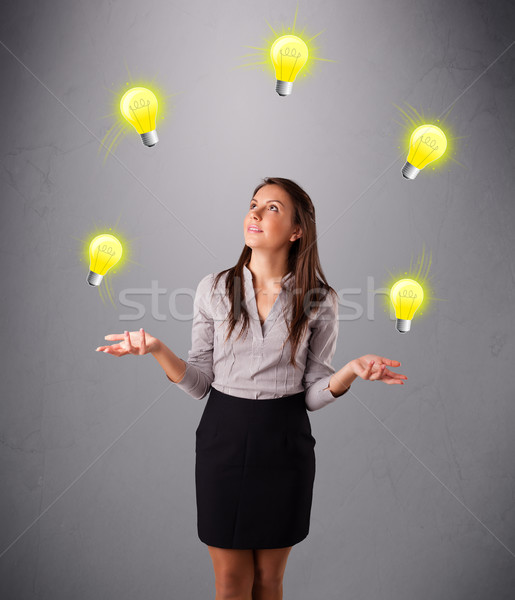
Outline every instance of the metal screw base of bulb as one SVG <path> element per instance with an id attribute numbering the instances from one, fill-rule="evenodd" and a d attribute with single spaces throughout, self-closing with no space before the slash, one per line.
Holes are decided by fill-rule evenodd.
<path id="1" fill-rule="evenodd" d="M 288 82 L 280 80 L 277 80 L 276 87 L 276 92 L 281 96 L 286 96 L 292 94 L 293 82 Z"/>
<path id="2" fill-rule="evenodd" d="M 141 134 L 141 137 L 144 145 L 148 146 L 146 147 L 151 147 L 155 145 L 159 140 L 156 130 L 153 130 L 146 133 Z"/>
<path id="3" fill-rule="evenodd" d="M 417 176 L 420 171 L 421 170 L 417 168 L 407 161 L 406 162 L 402 169 L 402 173 L 403 177 L 407 179 L 412 180 Z"/>
<path id="4" fill-rule="evenodd" d="M 397 319 L 396 324 L 396 328 L 399 333 L 406 333 L 410 331 L 411 325 L 411 320 Z"/>
<path id="5" fill-rule="evenodd" d="M 99 286 L 102 280 L 103 280 L 103 276 L 96 273 L 90 270 L 87 279 L 87 283 L 91 286 Z"/>

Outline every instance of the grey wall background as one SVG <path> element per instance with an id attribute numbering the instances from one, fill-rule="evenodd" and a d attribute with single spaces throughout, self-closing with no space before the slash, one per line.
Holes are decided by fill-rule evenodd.
<path id="1" fill-rule="evenodd" d="M 4 2 L 0 27 L 1 105 L 1 206 L 2 330 L 0 595 L 12 599 L 214 598 L 214 576 L 207 548 L 197 539 L 194 479 L 194 433 L 207 399 L 196 401 L 172 386 L 152 356 L 119 359 L 94 352 L 106 333 L 124 331 L 119 291 L 159 283 L 161 320 L 152 316 L 150 297 L 141 297 L 146 315 L 129 328 L 145 327 L 185 359 L 190 346 L 191 319 L 171 317 L 166 301 L 178 288 L 193 292 L 202 276 L 234 265 L 244 244 L 242 222 L 255 185 L 266 175 L 291 177 L 309 192 L 316 206 L 321 263 L 335 290 L 362 288 L 362 293 L 346 297 L 365 308 L 362 318 L 346 321 L 343 303 L 335 368 L 370 351 L 400 360 L 409 381 L 404 387 L 357 381 L 350 392 L 325 409 L 309 414 L 317 444 L 317 470 L 310 535 L 292 550 L 285 575 L 285 599 L 511 599 L 515 582 L 514 423 L 514 249 L 515 45 L 515 7 L 509 1 L 300 1 L 296 27 L 318 36 L 319 56 L 340 62 L 317 62 L 311 76 L 295 85 L 291 98 L 277 97 L 274 78 L 259 68 L 236 69 L 250 46 L 260 46 L 273 27 L 292 24 L 297 2 L 200 1 L 98 2 L 46 1 Z M 136 135 L 126 138 L 104 164 L 98 141 L 109 128 L 112 94 L 127 81 L 126 64 L 134 78 L 154 79 L 172 99 L 168 118 L 159 124 L 160 143 L 153 149 L 145 149 Z M 380 288 L 392 270 L 407 269 L 423 248 L 432 253 L 434 303 L 408 336 L 400 336 L 376 295 L 374 318 L 366 318 L 367 276 Z M 461 167 L 451 162 L 408 183 L 401 178 L 403 130 L 396 107 L 406 102 L 429 115 L 438 115 L 458 98 L 448 119 Z M 87 265 L 80 261 L 81 243 L 96 226 L 115 226 L 130 240 L 132 263 L 113 279 L 115 307 L 86 285 Z M 192 313 L 192 296 L 177 301 L 183 314 Z"/>

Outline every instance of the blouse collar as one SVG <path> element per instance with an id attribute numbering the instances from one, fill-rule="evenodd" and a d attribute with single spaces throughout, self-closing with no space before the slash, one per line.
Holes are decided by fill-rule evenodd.
<path id="1" fill-rule="evenodd" d="M 285 287 L 290 288 L 294 280 L 294 276 L 293 272 L 288 272 L 281 280 L 281 287 Z M 248 269 L 247 265 L 243 265 L 243 269 L 245 280 L 252 284 L 252 272 Z"/>

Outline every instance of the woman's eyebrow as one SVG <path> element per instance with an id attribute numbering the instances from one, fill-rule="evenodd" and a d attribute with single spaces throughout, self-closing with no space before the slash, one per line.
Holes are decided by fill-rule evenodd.
<path id="1" fill-rule="evenodd" d="M 275 202 L 280 203 L 284 208 L 284 204 L 281 201 L 277 200 L 269 200 L 267 201 L 266 202 L 266 203 Z M 252 199 L 250 203 L 255 202 L 257 203 L 258 202 L 254 199 Z"/>

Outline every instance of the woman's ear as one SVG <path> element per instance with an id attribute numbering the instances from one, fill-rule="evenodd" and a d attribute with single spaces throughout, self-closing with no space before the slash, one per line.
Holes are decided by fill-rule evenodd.
<path id="1" fill-rule="evenodd" d="M 300 229 L 298 229 L 292 236 L 290 239 L 292 242 L 296 240 L 301 237 L 302 237 L 302 230 Z"/>

